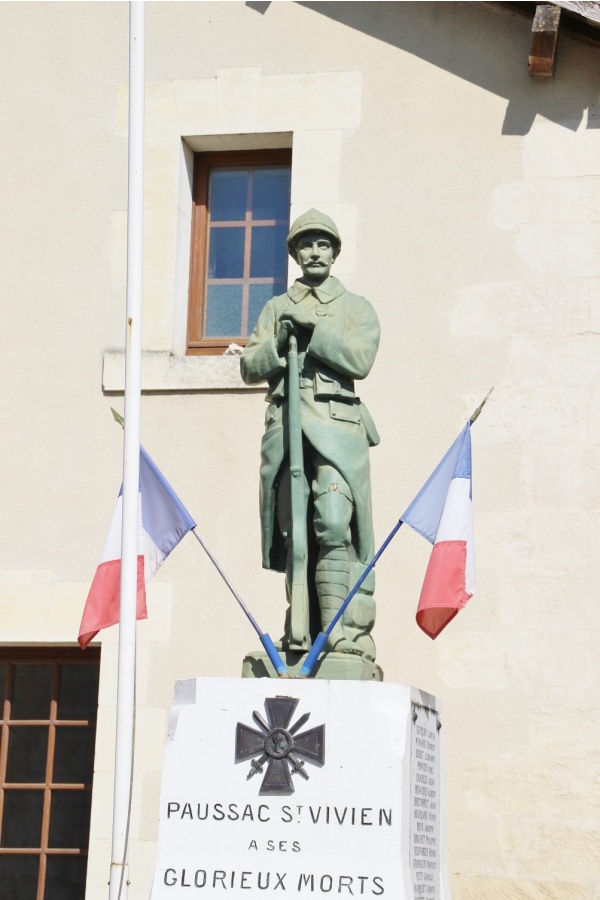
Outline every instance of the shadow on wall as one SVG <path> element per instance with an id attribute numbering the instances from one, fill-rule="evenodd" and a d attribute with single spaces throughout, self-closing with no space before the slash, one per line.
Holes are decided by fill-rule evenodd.
<path id="1" fill-rule="evenodd" d="M 537 115 L 577 131 L 588 109 L 587 128 L 600 128 L 600 50 L 560 34 L 556 70 L 553 79 L 531 79 L 528 73 L 528 52 L 532 21 L 496 4 L 387 2 L 369 3 L 341 2 L 299 2 L 299 5 L 409 53 L 508 100 L 502 131 L 506 135 L 527 135 Z M 266 14 L 269 4 L 246 3 Z"/>

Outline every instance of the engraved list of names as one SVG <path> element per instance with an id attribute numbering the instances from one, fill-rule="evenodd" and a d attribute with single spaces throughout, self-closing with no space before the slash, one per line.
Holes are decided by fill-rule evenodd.
<path id="1" fill-rule="evenodd" d="M 411 817 L 410 842 L 410 866 L 415 900 L 440 900 L 440 867 L 439 863 L 440 843 L 440 746 L 438 722 L 438 715 L 435 711 L 413 702 L 412 707 L 411 751 L 411 792 L 410 811 Z"/>

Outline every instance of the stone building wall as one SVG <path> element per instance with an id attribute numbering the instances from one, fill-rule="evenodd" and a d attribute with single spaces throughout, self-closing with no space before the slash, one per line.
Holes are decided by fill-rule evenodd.
<path id="1" fill-rule="evenodd" d="M 454 900 L 597 900 L 600 895 L 600 765 L 597 749 L 598 526 L 599 518 L 600 205 L 599 50 L 562 35 L 555 78 L 536 82 L 527 77 L 528 20 L 489 3 L 148 3 L 143 441 L 197 520 L 200 532 L 267 631 L 278 636 L 282 623 L 282 579 L 260 569 L 257 472 L 264 392 L 242 389 L 232 360 L 182 357 L 189 259 L 190 167 L 194 149 L 292 146 L 292 216 L 314 204 L 338 220 L 345 243 L 336 271 L 346 286 L 372 300 L 384 332 L 377 363 L 362 392 L 383 438 L 372 454 L 376 536 L 382 540 L 490 386 L 496 390 L 473 431 L 477 595 L 434 643 L 417 630 L 414 616 L 429 546 L 404 529 L 378 565 L 378 659 L 388 680 L 413 684 L 442 698 L 447 759 L 449 871 Z M 109 406 L 121 408 L 126 197 L 127 7 L 124 3 L 7 3 L 0 5 L 0 39 L 5 67 L 0 170 L 3 174 L 1 295 L 3 299 L 3 483 L 0 567 L 0 641 L 4 644 L 73 643 L 120 482 L 121 433 L 112 422 Z M 149 588 L 149 620 L 139 624 L 138 750 L 131 844 L 132 900 L 147 897 L 155 850 L 161 757 L 174 680 L 206 675 L 238 676 L 243 654 L 257 645 L 252 633 L 192 537 L 178 547 Z M 102 896 L 110 860 L 116 628 L 102 635 L 101 700 L 87 896 Z"/>

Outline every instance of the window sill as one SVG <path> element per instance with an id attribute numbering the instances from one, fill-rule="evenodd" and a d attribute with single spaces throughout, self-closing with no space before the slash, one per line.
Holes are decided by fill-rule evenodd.
<path id="1" fill-rule="evenodd" d="M 145 392 L 164 392 L 257 390 L 256 386 L 246 386 L 242 380 L 239 371 L 239 355 L 201 356 L 176 356 L 167 351 L 143 351 L 142 358 L 141 389 Z M 124 351 L 106 350 L 103 357 L 103 392 L 108 393 L 124 393 L 125 356 Z M 265 390 L 266 386 L 257 389 Z"/>

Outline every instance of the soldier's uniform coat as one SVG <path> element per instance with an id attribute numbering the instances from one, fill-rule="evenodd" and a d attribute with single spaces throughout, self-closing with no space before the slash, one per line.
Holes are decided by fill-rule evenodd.
<path id="1" fill-rule="evenodd" d="M 353 530 L 356 552 L 361 563 L 367 562 L 374 553 L 368 448 L 379 443 L 379 437 L 368 410 L 355 393 L 354 380 L 365 378 L 372 367 L 379 344 L 380 330 L 377 316 L 371 304 L 364 298 L 347 291 L 335 277 L 330 276 L 323 284 L 313 289 L 297 280 L 286 294 L 274 297 L 266 303 L 241 358 L 241 374 L 245 383 L 252 384 L 268 381 L 266 428 L 261 447 L 260 496 L 263 560 L 263 567 L 285 571 L 285 551 L 275 512 L 277 477 L 288 456 L 287 415 L 287 361 L 277 353 L 276 337 L 284 310 L 297 306 L 315 313 L 319 320 L 313 331 L 302 329 L 298 339 L 300 379 L 301 425 L 306 441 L 340 472 L 350 487 L 354 503 Z"/>

